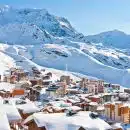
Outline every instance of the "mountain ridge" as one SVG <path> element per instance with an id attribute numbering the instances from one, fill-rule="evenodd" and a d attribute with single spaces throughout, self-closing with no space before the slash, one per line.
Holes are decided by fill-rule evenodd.
<path id="1" fill-rule="evenodd" d="M 122 31 L 117 30 L 113 30 L 111 31 L 104 32 L 94 35 L 90 35 L 86 36 L 86 39 L 91 42 L 98 43 L 102 43 L 103 45 L 116 47 L 119 48 L 130 48 L 130 35 L 127 34 Z"/>

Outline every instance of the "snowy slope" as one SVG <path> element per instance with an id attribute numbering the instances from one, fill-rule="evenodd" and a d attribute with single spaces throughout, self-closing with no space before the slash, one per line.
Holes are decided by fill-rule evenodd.
<path id="1" fill-rule="evenodd" d="M 28 42 L 30 39 L 30 42 L 35 43 L 41 42 L 43 43 L 48 41 L 48 39 L 50 40 L 52 36 L 57 37 L 71 37 L 76 35 L 77 33 L 73 27 L 71 25 L 67 19 L 60 17 L 55 16 L 50 14 L 44 9 L 15 9 L 11 7 L 7 6 L 5 6 L 0 8 L 0 38 L 1 42 L 5 42 L 14 43 L 18 42 L 19 44 L 23 40 L 23 44 L 24 43 L 28 44 Z M 15 32 L 11 35 L 8 35 L 12 32 Z M 29 35 L 29 39 L 28 41 L 27 38 Z M 27 41 L 22 39 L 26 38 Z M 32 36 L 32 40 L 31 38 Z"/>
<path id="2" fill-rule="evenodd" d="M 130 67 L 130 59 L 129 50 L 126 50 L 114 48 L 97 45 L 93 44 L 93 45 L 82 44 L 80 48 L 81 48 L 81 49 L 84 53 L 88 54 L 96 59 L 102 63 L 106 65 L 112 66 L 116 68 L 123 69 L 129 69 Z"/>
<path id="3" fill-rule="evenodd" d="M 32 67 L 36 66 L 39 70 L 44 69 L 46 70 L 45 73 L 51 72 L 53 73 L 52 80 L 59 80 L 60 78 L 60 76 L 65 75 L 69 75 L 75 82 L 75 80 L 78 81 L 82 78 L 80 77 L 86 77 L 85 75 L 74 72 L 73 73 L 68 71 L 66 72 L 67 71 L 63 70 L 64 71 L 56 69 L 52 68 L 48 68 L 48 67 L 41 66 L 35 63 L 29 59 L 25 57 L 31 56 L 30 57 L 32 56 L 26 53 L 22 53 L 29 47 L 27 45 L 27 48 L 23 46 L 19 45 L 10 45 L 12 46 L 5 44 L 0 44 L 0 74 L 2 74 L 2 75 L 12 67 L 14 67 L 19 66 L 28 71 L 32 71 Z M 88 77 L 91 78 L 95 78 L 93 77 Z"/>
<path id="4" fill-rule="evenodd" d="M 16 66 L 15 61 L 14 62 L 13 58 L 9 57 L 10 56 L 3 54 L 5 53 L 0 52 L 0 75 L 4 75 L 2 74 L 6 71 L 4 70 L 7 70 L 12 67 Z"/>
<path id="5" fill-rule="evenodd" d="M 118 69 L 113 67 L 107 66 L 103 64 L 87 54 L 83 52 L 79 49 L 65 45 L 54 44 L 36 45 L 18 46 L 20 45 L 8 45 L 1 44 L 1 51 L 5 54 L 13 58 L 17 65 L 19 66 L 19 65 L 24 67 L 29 70 L 30 66 L 36 66 L 40 67 L 37 65 L 51 67 L 58 69 L 65 70 L 65 66 L 67 63 L 68 67 L 68 70 L 71 71 L 81 73 L 87 75 L 93 76 L 104 80 L 113 83 L 118 83 L 122 85 L 122 86 L 126 86 L 129 87 L 130 79 L 129 81 L 130 74 L 130 70 L 122 69 Z"/>
<path id="6" fill-rule="evenodd" d="M 110 47 L 110 46 L 118 48 L 130 48 L 130 35 L 126 34 L 125 33 L 118 30 L 114 30 L 112 31 L 105 32 L 95 35 L 91 35 L 86 37 L 86 41 L 87 40 L 91 42 L 98 43 L 102 43 L 102 44 Z"/>
<path id="7" fill-rule="evenodd" d="M 9 44 L 14 44 L 18 43 L 23 44 L 39 44 L 45 42 L 51 42 L 53 40 L 53 36 L 52 36 L 45 31 L 47 30 L 42 30 L 38 27 L 35 25 L 25 23 L 21 24 L 16 24 L 16 23 L 14 24 L 8 24 L 4 26 L 1 25 L 0 28 L 0 41 L 3 41 Z"/>

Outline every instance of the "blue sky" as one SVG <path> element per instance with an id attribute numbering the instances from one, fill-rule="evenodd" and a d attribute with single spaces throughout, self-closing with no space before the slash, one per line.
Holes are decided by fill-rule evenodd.
<path id="1" fill-rule="evenodd" d="M 130 34 L 130 0 L 0 0 L 0 4 L 2 5 L 7 4 L 17 8 L 21 8 L 25 7 L 30 8 L 44 8 L 48 10 L 51 13 L 58 16 L 63 16 L 67 18 L 71 23 L 78 31 L 83 33 L 87 35 L 90 34 L 94 34 L 99 33 L 105 31 L 111 30 L 118 29 L 125 32 Z"/>

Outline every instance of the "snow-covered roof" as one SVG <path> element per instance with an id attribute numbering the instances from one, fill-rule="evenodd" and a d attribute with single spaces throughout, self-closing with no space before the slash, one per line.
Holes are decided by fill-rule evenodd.
<path id="1" fill-rule="evenodd" d="M 16 86 L 20 86 L 26 84 L 28 84 L 30 86 L 33 84 L 31 82 L 27 80 L 22 80 L 24 81 L 20 81 L 16 83 Z"/>
<path id="2" fill-rule="evenodd" d="M 98 130 L 107 130 L 111 128 L 111 126 L 101 119 L 99 118 L 93 119 L 88 115 L 92 112 L 79 112 L 75 115 L 71 116 L 66 116 L 66 113 L 60 113 L 48 114 L 38 113 L 34 113 L 32 116 L 38 127 L 41 127 L 45 126 L 47 130 L 78 130 L 81 126 L 85 128 L 85 129 Z M 30 118 L 27 118 L 24 122 L 24 124 L 28 123 L 32 118 L 28 117 Z"/>
<path id="3" fill-rule="evenodd" d="M 68 107 L 72 106 L 71 103 L 67 103 L 63 101 L 52 101 L 54 102 L 49 102 L 50 104 L 56 107 Z"/>
<path id="4" fill-rule="evenodd" d="M 1 82 L 0 85 L 0 90 L 11 91 L 16 87 L 14 86 L 16 85 L 5 82 Z"/>
<path id="5" fill-rule="evenodd" d="M 123 126 L 122 128 L 121 123 L 116 123 L 112 125 L 112 128 L 115 129 L 119 129 L 119 128 L 123 129 Z"/>
<path id="6" fill-rule="evenodd" d="M 0 111 L 0 130 L 10 130 L 9 122 L 8 121 L 6 113 Z"/>
<path id="7" fill-rule="evenodd" d="M 66 109 L 75 111 L 79 111 L 83 109 L 77 106 L 69 106 L 71 107 L 67 107 Z"/>
<path id="8" fill-rule="evenodd" d="M 14 121 L 21 120 L 22 119 L 17 109 L 14 105 L 8 104 L 0 104 L 0 111 L 5 112 L 7 115 L 9 121 Z"/>
<path id="9" fill-rule="evenodd" d="M 89 105 L 94 106 L 98 106 L 98 103 L 96 102 L 90 102 Z"/>
<path id="10" fill-rule="evenodd" d="M 28 101 L 28 103 L 19 105 L 16 105 L 17 108 L 23 111 L 23 113 L 31 113 L 40 111 L 40 109 L 32 102 L 29 103 Z"/>

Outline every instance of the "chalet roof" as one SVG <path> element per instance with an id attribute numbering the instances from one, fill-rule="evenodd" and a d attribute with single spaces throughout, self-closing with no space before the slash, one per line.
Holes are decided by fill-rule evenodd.
<path id="1" fill-rule="evenodd" d="M 61 130 L 78 130 L 81 126 L 86 129 L 97 130 L 106 130 L 111 129 L 111 126 L 101 119 L 99 118 L 93 119 L 90 117 L 90 113 L 92 112 L 78 112 L 78 113 L 72 116 L 66 116 L 66 113 L 60 113 L 48 114 L 38 113 L 34 113 L 32 116 L 32 118 L 28 117 L 24 122 L 24 124 L 28 123 L 30 120 L 31 119 L 33 118 L 36 123 L 38 127 L 42 127 L 44 126 L 47 128 L 45 129 L 54 130 L 52 129 Z"/>
<path id="2" fill-rule="evenodd" d="M 29 81 L 24 80 L 24 81 L 17 82 L 15 85 L 16 88 L 28 88 L 33 84 Z"/>
<path id="3" fill-rule="evenodd" d="M 89 105 L 94 106 L 98 106 L 98 103 L 96 102 L 90 102 Z"/>
<path id="4" fill-rule="evenodd" d="M 5 82 L 0 82 L 0 90 L 11 91 L 16 87 L 14 86 L 16 85 L 12 84 Z"/>
<path id="5" fill-rule="evenodd" d="M 71 107 L 66 107 L 66 109 L 76 111 L 81 111 L 83 109 L 77 106 L 69 106 Z"/>
<path id="6" fill-rule="evenodd" d="M 8 120 L 6 113 L 0 111 L 0 123 L 1 121 L 0 126 L 0 130 L 10 130 L 10 128 Z"/>
<path id="7" fill-rule="evenodd" d="M 25 113 L 32 113 L 40 111 L 40 110 L 33 102 L 29 102 L 25 104 L 16 105 L 16 108 L 22 110 L 24 114 Z"/>
<path id="8" fill-rule="evenodd" d="M 123 129 L 123 126 L 122 128 L 121 123 L 116 123 L 112 125 L 111 125 L 113 129 L 119 129 L 119 128 Z"/>
<path id="9" fill-rule="evenodd" d="M 52 105 L 52 106 L 59 107 L 70 107 L 72 105 L 69 103 L 67 103 L 63 101 L 53 101 L 48 103 Z"/>
<path id="10" fill-rule="evenodd" d="M 4 100 L 8 100 L 8 104 L 3 104 L 4 99 L 0 99 L 0 110 L 5 111 L 7 114 L 8 115 L 12 118 L 10 119 L 14 118 L 19 119 L 21 118 L 19 114 L 18 109 L 22 110 L 24 114 L 25 113 L 29 113 L 36 112 L 40 111 L 40 110 L 34 103 L 27 99 L 25 100 L 23 100 L 19 98 L 9 98 L 11 99 L 6 99 Z M 21 101 L 24 101 L 24 104 L 20 103 L 18 104 L 16 103 Z"/>
<path id="11" fill-rule="evenodd" d="M 9 121 L 16 121 L 21 120 L 21 117 L 16 107 L 10 104 L 0 104 L 0 111 L 5 112 Z"/>

